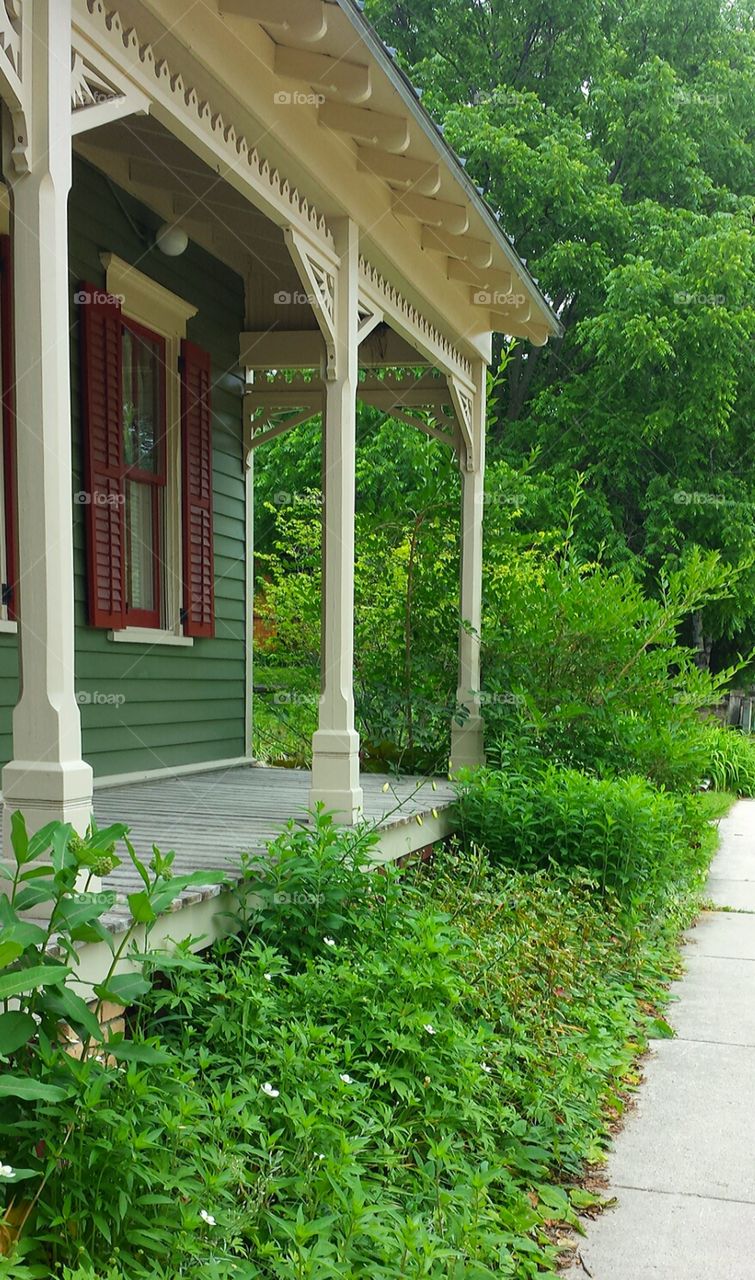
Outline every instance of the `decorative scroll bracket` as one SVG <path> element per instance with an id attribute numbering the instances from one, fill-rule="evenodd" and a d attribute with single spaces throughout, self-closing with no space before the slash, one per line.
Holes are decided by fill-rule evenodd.
<path id="1" fill-rule="evenodd" d="M 475 471 L 480 454 L 479 443 L 475 438 L 473 414 L 474 393 L 472 388 L 453 375 L 447 375 L 447 382 L 458 424 L 460 439 L 460 460 L 465 470 L 470 472 Z"/>
<path id="2" fill-rule="evenodd" d="M 295 227 L 289 226 L 284 229 L 285 241 L 299 276 L 308 293 L 307 299 L 315 315 L 325 342 L 325 374 L 328 381 L 336 378 L 336 275 L 339 269 L 338 259 L 323 252 L 322 246 L 310 242 Z"/>
<path id="3" fill-rule="evenodd" d="M 325 387 L 318 375 L 308 379 L 301 375 L 292 377 L 281 373 L 262 375 L 259 382 L 253 382 L 244 393 L 244 446 L 246 456 L 262 444 L 266 443 L 323 411 L 325 399 Z"/>
<path id="4" fill-rule="evenodd" d="M 81 37 L 77 37 L 71 51 L 71 107 L 72 113 L 71 130 L 73 135 L 133 114 L 149 112 L 150 102 L 148 96 L 124 78 L 113 64 Z"/>
<path id="5" fill-rule="evenodd" d="M 9 165 L 13 173 L 20 175 L 29 171 L 31 166 L 30 147 L 30 77 L 28 52 L 31 46 L 31 37 L 28 26 L 28 4 L 25 12 L 20 0 L 0 0 L 0 97 L 7 105 L 10 115 L 12 142 L 9 153 Z"/>

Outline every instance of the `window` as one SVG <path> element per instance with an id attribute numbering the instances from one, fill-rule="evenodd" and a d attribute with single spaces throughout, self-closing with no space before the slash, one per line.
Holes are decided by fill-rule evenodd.
<path id="1" fill-rule="evenodd" d="M 111 254 L 102 256 L 107 270 L 107 291 L 83 284 L 76 295 L 80 304 L 89 598 L 89 621 L 95 626 L 108 628 L 113 639 L 151 639 L 162 642 L 189 643 L 194 637 L 214 635 L 214 571 L 213 566 L 210 356 L 185 338 L 186 321 L 196 310 Z"/>
<path id="2" fill-rule="evenodd" d="M 160 337 L 127 318 L 123 321 L 121 342 L 122 364 L 125 547 L 126 625 L 159 627 L 162 595 L 161 548 L 164 540 L 166 478 L 166 451 L 165 342 Z"/>

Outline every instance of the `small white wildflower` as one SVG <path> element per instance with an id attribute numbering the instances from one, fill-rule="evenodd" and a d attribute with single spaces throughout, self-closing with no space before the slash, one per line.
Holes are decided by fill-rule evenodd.
<path id="1" fill-rule="evenodd" d="M 429 1024 L 424 1024 L 423 1028 L 426 1033 L 432 1036 L 436 1035 L 436 1030 L 432 1024 L 428 1023 Z"/>
<path id="2" fill-rule="evenodd" d="M 334 947 L 337 945 L 335 939 L 329 936 L 325 936 L 323 940 L 325 945 L 330 947 Z"/>
<path id="3" fill-rule="evenodd" d="M 263 975 L 265 980 L 269 982 L 272 981 L 273 975 L 267 972 Z"/>
<path id="4" fill-rule="evenodd" d="M 200 1218 L 209 1226 L 216 1226 L 216 1220 L 213 1215 L 209 1213 L 204 1209 L 200 1209 L 199 1214 Z"/>
<path id="5" fill-rule="evenodd" d="M 317 1159 L 321 1161 L 321 1160 L 325 1159 L 325 1154 L 323 1153 L 315 1153 L 317 1157 Z"/>
<path id="6" fill-rule="evenodd" d="M 354 1082 L 353 1078 L 347 1073 L 341 1073 L 340 1076 L 341 1081 L 346 1084 L 353 1084 Z"/>
<path id="7" fill-rule="evenodd" d="M 12 1177 L 14 1174 L 14 1170 L 12 1166 L 3 1164 L 0 1164 L 0 1176 L 5 1177 Z"/>
<path id="8" fill-rule="evenodd" d="M 492 1074 L 492 1068 L 487 1063 L 483 1062 L 480 1064 L 482 1070 L 487 1074 Z"/>
<path id="9" fill-rule="evenodd" d="M 270 1082 L 265 1082 L 261 1087 L 262 1091 L 269 1097 L 276 1098 L 279 1096 L 279 1090 L 275 1089 Z"/>

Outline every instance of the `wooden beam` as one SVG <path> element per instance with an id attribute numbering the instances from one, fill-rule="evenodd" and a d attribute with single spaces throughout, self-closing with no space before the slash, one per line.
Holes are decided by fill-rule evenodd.
<path id="1" fill-rule="evenodd" d="M 532 308 L 531 301 L 523 294 L 512 293 L 506 294 L 496 291 L 472 289 L 471 294 L 471 301 L 475 304 L 489 307 L 492 315 L 495 319 L 501 318 L 506 321 L 514 320 L 521 324 L 526 324 L 530 319 Z"/>
<path id="2" fill-rule="evenodd" d="M 281 330 L 249 331 L 240 334 L 240 364 L 250 369 L 318 369 L 325 356 L 324 342 L 319 329 L 304 330 Z M 359 365 L 364 368 L 414 367 L 428 365 L 427 360 L 393 330 L 387 328 L 368 334 L 359 347 Z"/>
<path id="3" fill-rule="evenodd" d="M 323 127 L 348 134 L 359 141 L 381 147 L 390 152 L 401 153 L 408 147 L 410 139 L 408 120 L 403 116 L 390 115 L 364 108 L 327 101 L 319 105 L 318 112 L 318 121 Z"/>
<path id="4" fill-rule="evenodd" d="M 310 50 L 277 45 L 275 49 L 274 67 L 277 75 L 301 81 L 343 97 L 348 102 L 354 104 L 365 102 L 371 95 L 370 67 Z"/>
<path id="5" fill-rule="evenodd" d="M 394 194 L 393 205 L 396 212 L 416 218 L 426 225 L 441 228 L 455 235 L 463 235 L 469 224 L 468 213 L 466 207 L 443 200 L 428 197 L 409 191 L 404 193 Z"/>
<path id="6" fill-rule="evenodd" d="M 263 370 L 276 369 L 319 368 L 324 358 L 325 346 L 320 328 L 305 330 L 272 330 L 240 333 L 240 364 L 246 368 Z"/>
<path id="7" fill-rule="evenodd" d="M 478 289 L 498 290 L 504 293 L 508 293 L 518 290 L 519 280 L 510 272 L 473 267 L 469 263 L 453 258 L 449 258 L 447 264 L 447 279 L 471 285 Z"/>
<path id="8" fill-rule="evenodd" d="M 534 346 L 543 346 L 547 343 L 550 331 L 547 325 L 534 323 L 530 323 L 523 326 L 522 331 L 522 336 L 526 337 Z"/>
<path id="9" fill-rule="evenodd" d="M 425 226 L 423 226 L 421 242 L 422 248 L 444 253 L 453 258 L 458 258 L 475 266 L 484 268 L 489 266 L 493 257 L 493 248 L 491 242 L 479 240 L 465 235 L 459 236 Z"/>
<path id="10" fill-rule="evenodd" d="M 309 43 L 322 39 L 327 31 L 327 18 L 326 5 L 316 0 L 221 0 L 220 9 L 222 16 L 245 17 L 264 25 L 281 28 L 294 38 Z"/>
<path id="11" fill-rule="evenodd" d="M 359 147 L 357 154 L 357 166 L 359 171 L 369 172 L 394 186 L 410 188 L 426 196 L 433 196 L 440 189 L 440 167 L 436 162 L 417 159 L 407 156 L 394 154 L 372 147 Z"/>

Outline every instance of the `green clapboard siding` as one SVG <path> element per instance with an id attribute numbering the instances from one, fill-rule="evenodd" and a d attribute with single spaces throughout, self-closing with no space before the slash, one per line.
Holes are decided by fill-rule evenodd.
<path id="1" fill-rule="evenodd" d="M 244 754 L 245 494 L 240 397 L 227 389 L 221 375 L 238 367 L 238 333 L 244 326 L 244 300 L 242 279 L 192 243 L 180 258 L 169 259 L 150 246 L 159 219 L 88 165 L 75 160 L 69 222 L 72 321 L 73 491 L 83 488 L 82 471 L 78 321 L 72 297 L 78 282 L 85 279 L 103 288 L 106 280 L 99 254 L 110 250 L 198 308 L 188 327 L 188 337 L 211 352 L 213 364 L 213 453 L 216 596 L 216 637 L 195 640 L 192 647 L 150 646 L 116 643 L 86 622 L 86 572 L 84 508 L 74 503 L 74 559 L 76 615 L 76 686 L 81 712 L 84 755 L 99 776 L 130 773 L 239 756 Z M 7 761 L 12 755 L 11 713 L 17 699 L 17 637 L 0 633 L 0 761 Z"/>

